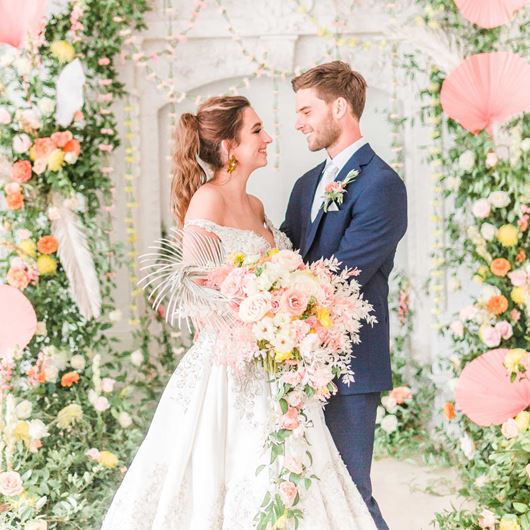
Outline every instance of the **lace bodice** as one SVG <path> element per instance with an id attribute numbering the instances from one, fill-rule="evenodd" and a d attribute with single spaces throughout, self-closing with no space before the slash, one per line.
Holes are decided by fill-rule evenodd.
<path id="1" fill-rule="evenodd" d="M 197 226 L 213 233 L 219 237 L 226 253 L 229 254 L 240 252 L 247 254 L 258 254 L 269 250 L 271 247 L 270 243 L 261 235 L 254 231 L 245 229 L 220 225 L 208 219 L 200 218 L 198 219 L 187 219 L 184 226 Z M 292 244 L 286 235 L 274 226 L 267 216 L 265 216 L 265 224 L 272 233 L 275 241 L 275 246 L 280 249 L 292 249 Z"/>

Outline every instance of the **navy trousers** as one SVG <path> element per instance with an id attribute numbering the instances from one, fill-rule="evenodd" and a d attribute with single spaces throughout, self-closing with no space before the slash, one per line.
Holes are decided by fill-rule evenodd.
<path id="1" fill-rule="evenodd" d="M 373 452 L 375 423 L 377 408 L 380 402 L 380 392 L 373 393 L 346 395 L 339 394 L 331 398 L 330 402 L 325 406 L 325 419 L 335 443 L 350 474 L 360 493 L 369 509 L 378 530 L 389 530 L 384 520 L 376 501 L 372 495 L 372 487 L 370 475 Z"/>

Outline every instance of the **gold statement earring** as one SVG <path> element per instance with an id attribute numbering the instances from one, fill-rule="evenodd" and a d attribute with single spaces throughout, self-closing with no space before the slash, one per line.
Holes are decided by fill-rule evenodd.
<path id="1" fill-rule="evenodd" d="M 227 171 L 230 175 L 231 174 L 236 170 L 238 163 L 238 161 L 234 155 L 232 155 L 228 161 L 227 166 Z"/>

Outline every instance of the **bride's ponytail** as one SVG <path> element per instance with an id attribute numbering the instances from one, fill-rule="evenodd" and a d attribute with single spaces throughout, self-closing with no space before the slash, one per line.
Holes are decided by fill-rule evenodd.
<path id="1" fill-rule="evenodd" d="M 204 181 L 205 177 L 204 172 L 199 164 L 197 159 L 200 151 L 200 142 L 198 117 L 190 113 L 184 113 L 181 117 L 175 133 L 175 145 L 173 159 L 173 173 L 171 187 L 171 210 L 176 219 L 179 226 L 184 225 L 184 217 L 190 202 L 193 195 Z"/>

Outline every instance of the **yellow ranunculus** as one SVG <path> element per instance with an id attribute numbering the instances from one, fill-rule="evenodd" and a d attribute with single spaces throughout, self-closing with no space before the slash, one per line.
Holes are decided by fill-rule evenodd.
<path id="1" fill-rule="evenodd" d="M 231 254 L 229 258 L 232 263 L 237 266 L 242 266 L 246 257 L 244 253 L 233 253 L 235 254 Z"/>
<path id="2" fill-rule="evenodd" d="M 292 351 L 293 350 L 285 352 L 275 351 L 275 361 L 277 362 L 281 362 L 292 359 L 293 355 Z"/>
<path id="3" fill-rule="evenodd" d="M 64 163 L 64 159 L 65 155 L 63 151 L 59 149 L 55 149 L 50 155 L 48 159 L 47 166 L 48 170 L 56 172 L 62 167 Z"/>
<path id="4" fill-rule="evenodd" d="M 281 251 L 277 248 L 271 248 L 267 253 L 268 256 L 270 257 L 274 255 L 279 253 Z"/>
<path id="5" fill-rule="evenodd" d="M 511 292 L 511 298 L 513 302 L 519 305 L 520 305 L 524 304 L 525 300 L 525 295 L 524 290 L 520 287 L 514 287 Z"/>
<path id="6" fill-rule="evenodd" d="M 499 529 L 500 530 L 520 530 L 520 526 L 517 521 L 516 519 L 506 519 L 504 516 L 500 522 Z"/>
<path id="7" fill-rule="evenodd" d="M 507 224 L 500 227 L 497 232 L 497 238 L 500 243 L 505 247 L 509 247 L 517 245 L 518 239 L 519 231 L 513 224 Z"/>
<path id="8" fill-rule="evenodd" d="M 53 42 L 50 46 L 50 50 L 52 54 L 56 57 L 61 64 L 67 63 L 73 60 L 76 54 L 73 46 L 70 42 L 63 40 L 59 40 Z"/>
<path id="9" fill-rule="evenodd" d="M 98 459 L 99 463 L 105 467 L 110 468 L 115 468 L 118 463 L 118 459 L 116 455 L 109 451 L 101 451 Z"/>
<path id="10" fill-rule="evenodd" d="M 530 424 L 530 412 L 526 411 L 522 411 L 515 417 L 515 421 L 518 427 L 520 432 L 523 432 L 527 430 Z"/>
<path id="11" fill-rule="evenodd" d="M 57 269 L 57 261 L 52 257 L 48 255 L 41 255 L 37 260 L 37 266 L 38 270 L 41 275 L 51 275 L 55 273 Z"/>
<path id="12" fill-rule="evenodd" d="M 29 425 L 27 421 L 18 421 L 13 432 L 14 435 L 16 439 L 25 441 L 25 442 L 29 441 Z"/>
<path id="13" fill-rule="evenodd" d="M 324 328 L 328 328 L 331 327 L 333 323 L 330 317 L 330 314 L 328 309 L 324 307 L 321 307 L 317 309 L 316 315 L 319 322 Z"/>
<path id="14" fill-rule="evenodd" d="M 34 241 L 30 239 L 26 239 L 26 240 L 21 241 L 18 246 L 25 254 L 31 257 L 35 257 L 36 255 L 36 245 Z"/>
<path id="15" fill-rule="evenodd" d="M 70 426 L 74 423 L 82 418 L 83 414 L 81 406 L 75 403 L 73 403 L 60 410 L 57 416 L 57 424 L 59 428 L 64 429 Z"/>
<path id="16" fill-rule="evenodd" d="M 36 154 L 36 150 L 35 146 L 32 146 L 29 150 L 29 154 L 30 160 L 34 162 L 37 158 Z"/>
<path id="17" fill-rule="evenodd" d="M 508 370 L 511 373 L 517 372 L 518 368 L 521 366 L 524 359 L 528 354 L 525 350 L 521 348 L 516 348 L 518 349 L 513 349 L 508 352 L 505 356 L 504 361 L 504 365 Z"/>

